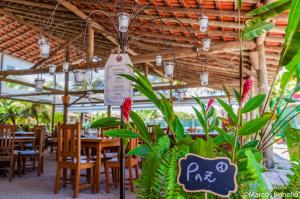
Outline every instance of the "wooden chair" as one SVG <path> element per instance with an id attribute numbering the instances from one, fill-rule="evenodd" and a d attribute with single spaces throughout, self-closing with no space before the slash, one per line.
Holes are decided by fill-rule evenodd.
<path id="1" fill-rule="evenodd" d="M 50 147 L 50 153 L 53 153 L 54 149 L 55 151 L 57 147 L 57 125 L 49 138 L 48 136 L 48 143 Z"/>
<path id="2" fill-rule="evenodd" d="M 113 181 L 118 183 L 120 178 L 119 177 L 119 169 L 120 165 L 119 160 L 118 158 L 114 158 L 110 160 L 109 160 L 104 163 L 105 168 L 106 184 L 106 192 L 109 193 L 110 189 L 110 172 L 109 174 L 110 168 L 112 171 L 112 175 Z M 135 174 L 137 179 L 139 176 L 138 158 L 133 156 L 129 156 L 125 158 L 125 168 L 128 168 L 129 172 L 129 181 L 130 189 L 133 193 L 134 189 L 133 178 L 133 174 L 132 169 L 135 168 Z M 137 147 L 138 143 L 138 139 L 132 139 L 129 141 L 128 150 L 129 151 Z"/>
<path id="3" fill-rule="evenodd" d="M 57 159 L 58 157 L 54 194 L 58 193 L 61 187 L 61 178 L 63 181 L 63 186 L 67 185 L 66 184 L 66 173 L 67 169 L 72 170 L 72 175 L 71 179 L 73 186 L 73 197 L 77 197 L 80 189 L 88 187 L 92 187 L 93 192 L 95 189 L 95 181 L 91 176 L 89 184 L 80 184 L 80 173 L 82 169 L 89 170 L 88 174 L 89 173 L 95 176 L 95 161 L 88 159 L 81 159 L 81 150 L 80 129 L 80 125 L 81 124 L 77 123 L 73 125 L 69 124 L 69 125 L 58 125 L 57 150 Z M 63 170 L 63 178 L 61 175 Z"/>
<path id="4" fill-rule="evenodd" d="M 35 169 L 36 159 L 38 163 L 37 168 L 37 174 L 39 177 L 41 173 L 43 173 L 44 158 L 45 140 L 45 128 L 42 126 L 36 126 L 32 131 L 34 132 L 35 138 L 35 143 L 33 143 L 33 146 L 31 150 L 24 150 L 18 151 L 19 160 L 20 160 L 19 164 L 21 164 L 22 171 L 25 172 L 25 169 L 29 167 L 26 165 L 26 161 L 27 159 L 31 159 L 33 163 L 32 165 L 33 169 Z"/>
<path id="5" fill-rule="evenodd" d="M 11 182 L 12 176 L 13 178 L 14 166 L 14 150 L 15 134 L 16 126 L 12 125 L 0 125 L 0 161 L 2 165 L 2 162 L 9 163 L 9 179 Z"/>

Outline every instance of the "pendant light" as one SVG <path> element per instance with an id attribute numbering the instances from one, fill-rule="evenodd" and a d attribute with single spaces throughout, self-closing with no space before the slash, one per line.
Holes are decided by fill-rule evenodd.
<path id="1" fill-rule="evenodd" d="M 175 64 L 175 62 L 171 61 L 166 61 L 168 62 L 164 62 L 164 66 L 165 76 L 170 79 L 173 77 L 174 68 Z"/>
<path id="2" fill-rule="evenodd" d="M 35 86 L 36 92 L 42 92 L 43 90 L 43 88 L 45 81 L 46 80 L 41 77 L 37 77 L 35 80 Z"/>
<path id="3" fill-rule="evenodd" d="M 45 82 L 45 79 L 42 78 L 42 68 L 40 67 L 41 72 L 39 72 L 41 73 L 37 75 L 39 76 L 35 79 L 34 83 L 35 81 L 35 86 L 36 92 L 41 92 L 43 91 L 43 87 Z"/>
<path id="4" fill-rule="evenodd" d="M 162 66 L 163 59 L 162 55 L 156 55 L 155 62 L 156 60 L 156 66 Z"/>
<path id="5" fill-rule="evenodd" d="M 86 92 L 86 96 L 90 102 L 91 100 L 92 102 L 92 96 L 93 98 L 92 94 L 93 96 L 93 92 L 89 91 Z"/>
<path id="6" fill-rule="evenodd" d="M 184 90 L 180 89 L 178 91 L 178 101 L 183 101 L 185 96 L 185 94 Z"/>
<path id="7" fill-rule="evenodd" d="M 83 70 L 77 70 L 73 71 L 74 75 L 74 79 L 77 86 L 81 86 L 83 82 L 85 74 L 85 71 Z"/>
<path id="8" fill-rule="evenodd" d="M 39 41 L 38 39 L 38 43 L 40 50 L 40 54 L 41 58 L 47 58 L 49 57 L 50 47 L 50 43 L 44 36 L 40 36 Z"/>
<path id="9" fill-rule="evenodd" d="M 203 50 L 205 51 L 209 51 L 210 49 L 211 43 L 211 39 L 208 37 L 207 37 L 203 39 Z"/>
<path id="10" fill-rule="evenodd" d="M 49 65 L 49 74 L 51 75 L 55 75 L 56 67 L 56 65 L 52 63 L 52 64 Z"/>
<path id="11" fill-rule="evenodd" d="M 207 86 L 208 84 L 208 72 L 201 72 L 200 75 L 200 79 L 202 87 L 203 86 Z"/>
<path id="12" fill-rule="evenodd" d="M 202 32 L 206 32 L 208 29 L 208 24 L 209 20 L 207 16 L 203 15 L 201 15 L 201 16 L 198 20 L 200 28 L 201 33 Z"/>
<path id="13" fill-rule="evenodd" d="M 63 72 L 68 72 L 69 68 L 69 64 L 70 65 L 68 62 L 64 62 L 62 66 L 63 66 Z"/>
<path id="14" fill-rule="evenodd" d="M 128 31 L 130 16 L 128 13 L 124 12 L 120 12 L 118 15 L 118 19 L 119 31 L 123 33 L 126 33 Z"/>

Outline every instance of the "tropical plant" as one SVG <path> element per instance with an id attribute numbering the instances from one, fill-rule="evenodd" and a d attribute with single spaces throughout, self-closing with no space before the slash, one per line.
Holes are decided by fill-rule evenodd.
<path id="1" fill-rule="evenodd" d="M 0 117 L 2 122 L 3 120 L 3 123 L 10 122 L 15 125 L 16 125 L 17 118 L 22 116 L 24 111 L 22 110 L 22 106 L 18 103 L 15 102 L 11 100 L 1 100 L 0 103 Z"/>
<path id="2" fill-rule="evenodd" d="M 250 40 L 262 35 L 266 32 L 270 30 L 274 27 L 273 23 L 269 21 L 269 19 L 282 13 L 290 8 L 292 0 L 279 0 L 265 5 L 249 12 L 245 15 L 252 17 L 254 17 L 249 20 L 248 20 L 246 25 L 244 29 L 243 30 L 243 39 Z"/>
<path id="3" fill-rule="evenodd" d="M 170 129 L 171 137 L 165 135 L 159 127 L 154 127 L 154 139 L 152 139 L 143 120 L 136 112 L 130 111 L 131 129 L 114 129 L 106 131 L 104 134 L 112 137 L 118 137 L 126 139 L 135 138 L 139 138 L 143 140 L 145 144 L 141 145 L 126 154 L 143 156 L 142 174 L 140 179 L 135 182 L 139 185 L 138 194 L 140 198 L 204 198 L 204 193 L 186 193 L 177 182 L 178 168 L 178 160 L 183 157 L 188 153 L 192 153 L 207 157 L 228 156 L 239 168 L 238 178 L 239 186 L 239 193 L 232 196 L 235 198 L 241 198 L 246 191 L 261 192 L 267 192 L 266 186 L 262 177 L 262 169 L 260 163 L 262 157 L 261 153 L 257 148 L 258 140 L 253 140 L 242 144 L 239 140 L 244 139 L 250 135 L 255 133 L 264 127 L 268 120 L 267 116 L 257 118 L 253 120 L 243 124 L 242 115 L 257 108 L 263 103 L 265 96 L 260 95 L 248 100 L 239 110 L 238 114 L 234 113 L 231 106 L 219 98 L 219 102 L 229 114 L 234 122 L 234 127 L 232 132 L 228 132 L 216 126 L 214 113 L 214 108 L 209 106 L 205 107 L 198 97 L 195 98 L 200 107 L 200 111 L 195 106 L 194 109 L 206 134 L 206 139 L 199 138 L 194 141 L 189 134 L 185 134 L 183 127 L 178 117 L 175 113 L 170 102 L 161 94 L 156 95 L 152 88 L 151 83 L 139 72 L 133 68 L 135 71 L 135 75 L 131 75 L 123 74 L 122 76 L 134 82 L 133 87 L 149 98 L 150 101 L 159 109 Z M 116 118 L 105 118 L 95 121 L 92 125 L 94 128 L 101 127 L 113 126 L 122 124 L 120 120 Z M 216 129 L 220 135 L 214 138 L 207 135 L 212 129 Z M 245 100 L 245 94 L 236 93 L 238 101 L 242 104 Z M 224 144 L 230 145 L 232 149 L 231 153 L 223 149 Z M 208 198 L 216 198 L 212 194 L 208 194 Z"/>

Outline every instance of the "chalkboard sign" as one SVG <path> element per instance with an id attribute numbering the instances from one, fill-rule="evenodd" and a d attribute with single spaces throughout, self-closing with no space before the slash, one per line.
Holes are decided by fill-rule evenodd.
<path id="1" fill-rule="evenodd" d="M 229 159 L 224 157 L 218 158 L 206 158 L 193 154 L 188 154 L 184 158 L 179 159 L 179 172 L 177 180 L 179 184 L 183 186 L 183 189 L 187 192 L 209 192 L 213 194 L 217 195 L 221 197 L 229 197 L 231 193 L 237 192 L 236 174 L 237 176 L 237 166 L 231 163 Z"/>

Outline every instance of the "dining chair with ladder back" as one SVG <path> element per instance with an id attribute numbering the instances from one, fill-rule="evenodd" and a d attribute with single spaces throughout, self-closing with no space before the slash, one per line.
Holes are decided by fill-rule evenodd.
<path id="1" fill-rule="evenodd" d="M 36 167 L 36 160 L 37 162 L 37 174 L 39 177 L 42 172 L 43 174 L 44 160 L 45 138 L 45 128 L 42 126 L 37 126 L 31 130 L 34 132 L 35 137 L 35 141 L 33 144 L 32 148 L 29 150 L 22 150 L 18 151 L 18 156 L 20 167 L 24 173 L 26 169 L 28 169 L 30 166 L 26 164 L 26 160 L 30 159 L 31 161 L 32 159 L 32 165 L 33 171 Z"/>
<path id="2" fill-rule="evenodd" d="M 61 188 L 61 185 L 66 186 L 67 179 L 66 178 L 66 171 L 71 169 L 71 182 L 73 186 L 73 197 L 77 197 L 80 189 L 91 187 L 94 193 L 95 187 L 95 181 L 93 177 L 95 177 L 95 162 L 87 158 L 82 158 L 81 153 L 80 124 L 76 122 L 76 124 L 58 125 L 57 146 L 57 165 L 54 194 L 59 192 Z M 88 179 L 91 180 L 86 184 L 80 184 L 80 178 L 81 170 L 89 170 L 88 174 L 89 173 L 94 175 Z"/>
<path id="3" fill-rule="evenodd" d="M 8 169 L 9 176 L 9 180 L 11 181 L 14 171 L 14 148 L 15 136 L 16 126 L 12 125 L 0 125 L 0 161 L 2 165 L 7 164 L 9 164 L 9 171 Z"/>
<path id="4" fill-rule="evenodd" d="M 105 168 L 106 186 L 106 192 L 109 193 L 110 191 L 110 170 L 112 170 L 112 176 L 114 184 L 117 185 L 119 182 L 120 177 L 119 175 L 119 171 L 120 165 L 119 158 L 112 158 L 114 159 L 107 160 L 104 164 Z M 137 157 L 130 155 L 125 158 L 125 168 L 128 168 L 129 172 L 129 181 L 130 189 L 133 193 L 134 190 L 133 177 L 133 167 L 135 170 L 136 180 L 139 176 L 139 169 L 138 162 L 139 162 Z M 138 143 L 138 139 L 132 139 L 129 141 L 128 148 L 127 146 L 128 151 L 132 150 L 137 147 Z"/>

